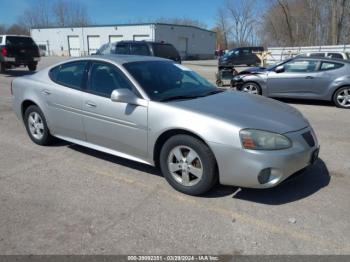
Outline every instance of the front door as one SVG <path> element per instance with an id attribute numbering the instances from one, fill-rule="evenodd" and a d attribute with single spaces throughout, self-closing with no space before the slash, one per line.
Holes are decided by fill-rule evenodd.
<path id="1" fill-rule="evenodd" d="M 87 141 L 93 144 L 129 155 L 136 156 L 142 158 L 147 156 L 147 115 L 148 111 L 146 107 L 111 101 L 110 97 L 113 90 L 123 88 L 129 89 L 136 93 L 133 86 L 121 70 L 114 65 L 102 62 L 95 62 L 91 65 L 87 91 L 84 96 L 83 106 L 84 116 L 83 120 L 87 137 Z"/>
<path id="2" fill-rule="evenodd" d="M 272 71 L 268 73 L 267 88 L 268 86 L 268 96 L 277 96 L 281 97 L 286 96 L 306 96 L 314 93 L 315 84 L 321 75 L 318 71 L 319 61 L 317 60 L 307 60 L 295 59 L 297 60 L 292 60 L 284 64 L 284 72 L 277 73 Z"/>

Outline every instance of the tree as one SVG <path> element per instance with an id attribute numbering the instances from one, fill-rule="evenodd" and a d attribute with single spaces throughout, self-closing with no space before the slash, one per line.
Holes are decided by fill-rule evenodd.
<path id="1" fill-rule="evenodd" d="M 22 26 L 18 24 L 13 24 L 13 25 L 9 27 L 6 31 L 7 34 L 24 35 L 29 35 L 29 32 L 27 28 Z"/>
<path id="2" fill-rule="evenodd" d="M 38 0 L 32 4 L 30 8 L 26 9 L 20 17 L 19 20 L 19 24 L 29 29 L 35 27 L 49 27 L 51 24 L 50 18 L 51 16 L 50 4 L 48 0 Z"/>
<path id="3" fill-rule="evenodd" d="M 53 13 L 55 25 L 60 26 L 84 26 L 88 25 L 90 20 L 85 6 L 79 2 L 76 1 L 58 0 L 57 1 L 53 3 Z"/>
<path id="4" fill-rule="evenodd" d="M 227 19 L 227 15 L 224 9 L 223 8 L 219 8 L 217 12 L 216 19 L 216 27 L 214 28 L 214 32 L 215 30 L 217 34 L 217 41 L 218 47 L 219 45 L 221 49 L 227 49 L 228 47 L 228 41 L 229 27 Z"/>
<path id="5" fill-rule="evenodd" d="M 207 28 L 207 24 L 203 23 L 200 21 L 186 17 L 178 18 L 167 18 L 161 17 L 152 22 L 161 23 L 165 23 L 172 24 L 183 25 L 194 26 L 202 28 Z"/>

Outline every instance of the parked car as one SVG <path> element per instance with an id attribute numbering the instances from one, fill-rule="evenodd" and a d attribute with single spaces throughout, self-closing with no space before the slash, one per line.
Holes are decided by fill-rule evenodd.
<path id="1" fill-rule="evenodd" d="M 348 52 L 338 52 L 335 51 L 331 52 L 311 52 L 303 54 L 298 55 L 298 57 L 303 57 L 320 58 L 327 58 L 345 60 L 349 60 L 350 58 L 350 53 Z"/>
<path id="2" fill-rule="evenodd" d="M 133 55 L 154 56 L 169 59 L 181 64 L 181 57 L 178 52 L 174 46 L 168 43 L 161 42 L 139 41 L 122 41 L 118 42 L 112 43 L 102 45 L 100 49 L 96 53 L 96 55 L 120 54 L 125 55 Z"/>
<path id="3" fill-rule="evenodd" d="M 236 65 L 244 65 L 251 66 L 260 64 L 261 62 L 260 60 L 255 53 L 256 52 L 260 52 L 264 51 L 264 47 L 242 47 L 240 48 L 235 48 L 230 50 L 224 54 L 224 55 L 219 58 L 218 63 L 219 69 L 222 68 L 233 67 Z"/>
<path id="4" fill-rule="evenodd" d="M 344 60 L 305 58 L 301 58 L 290 59 L 275 66 L 268 68 L 245 73 L 235 76 L 232 81 L 231 86 L 236 88 L 241 91 L 272 97 L 310 99 L 326 100 L 334 102 L 337 107 L 346 108 L 350 108 L 350 62 Z"/>
<path id="5" fill-rule="evenodd" d="M 146 164 L 159 166 L 167 181 L 177 190 L 192 195 L 202 194 L 210 189 L 218 180 L 221 184 L 255 188 L 269 188 L 277 185 L 298 171 L 315 162 L 317 158 L 319 146 L 314 132 L 309 123 L 299 111 L 286 104 L 270 99 L 234 91 L 218 89 L 193 71 L 172 61 L 160 58 L 135 56 L 109 56 L 94 56 L 66 61 L 43 70 L 33 75 L 16 78 L 12 84 L 13 108 L 19 119 L 23 121 L 32 141 L 40 145 L 48 145 L 56 137 L 87 147 Z"/>
<path id="6" fill-rule="evenodd" d="M 0 72 L 3 73 L 7 69 L 13 67 L 18 67 L 22 65 L 27 66 L 30 71 L 35 71 L 37 67 L 37 64 L 40 59 L 39 49 L 31 37 L 27 36 L 11 35 L 0 35 Z"/>

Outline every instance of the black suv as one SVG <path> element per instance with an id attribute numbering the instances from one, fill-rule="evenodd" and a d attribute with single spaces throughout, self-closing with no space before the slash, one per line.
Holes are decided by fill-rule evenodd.
<path id="1" fill-rule="evenodd" d="M 0 35 L 0 72 L 3 73 L 7 68 L 18 67 L 22 65 L 27 66 L 30 71 L 35 71 L 37 67 L 38 62 L 40 59 L 39 49 L 31 37 L 27 36 L 9 35 Z"/>
<path id="2" fill-rule="evenodd" d="M 174 46 L 168 43 L 161 42 L 139 41 L 119 41 L 121 42 L 112 43 L 103 45 L 96 53 L 98 55 L 115 54 L 134 55 L 153 56 L 165 58 L 173 60 L 178 63 L 181 63 L 181 58 L 178 52 Z"/>
<path id="3" fill-rule="evenodd" d="M 243 47 L 239 48 L 236 48 L 232 49 L 227 52 L 222 56 L 219 59 L 219 65 L 218 63 L 219 68 L 226 68 L 233 67 L 236 65 L 241 65 L 254 66 L 258 65 L 261 61 L 260 60 L 255 53 L 256 52 L 260 52 L 264 51 L 264 47 Z"/>

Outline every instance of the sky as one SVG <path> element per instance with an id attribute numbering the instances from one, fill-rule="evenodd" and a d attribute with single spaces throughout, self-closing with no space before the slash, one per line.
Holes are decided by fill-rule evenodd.
<path id="1" fill-rule="evenodd" d="M 215 25 L 215 17 L 217 9 L 224 3 L 224 0 L 82 0 L 81 2 L 85 4 L 91 19 L 92 24 L 114 24 L 151 21 L 161 17 L 168 18 L 180 17 L 179 18 L 185 17 L 200 21 L 205 24 L 210 28 Z M 8 25 L 14 23 L 24 10 L 30 7 L 36 0 L 12 0 L 8 1 L 4 0 L 1 0 L 0 24 L 6 24 Z"/>

